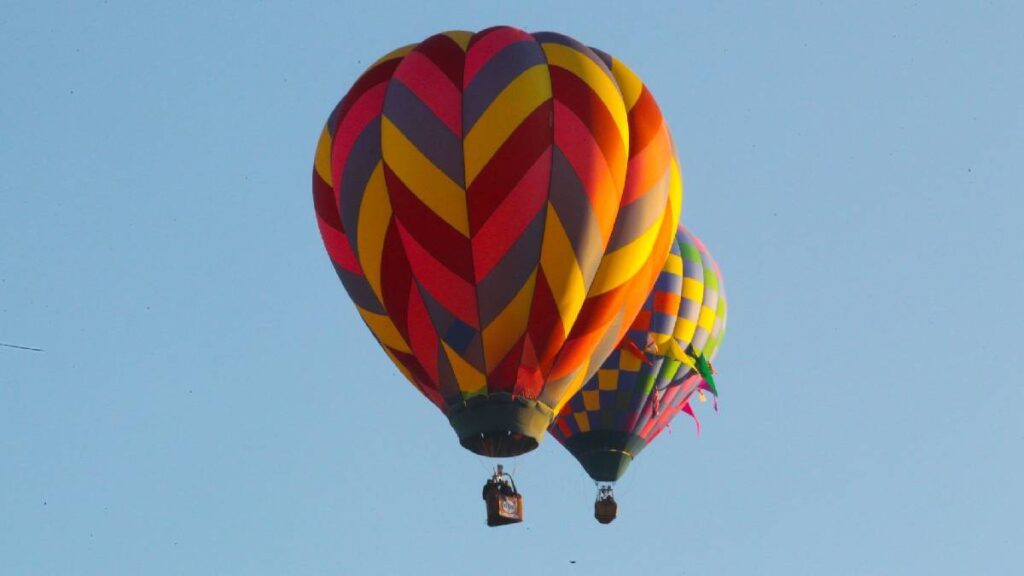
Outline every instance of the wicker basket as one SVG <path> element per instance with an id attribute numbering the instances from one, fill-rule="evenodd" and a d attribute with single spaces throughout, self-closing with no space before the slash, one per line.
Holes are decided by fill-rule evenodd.
<path id="1" fill-rule="evenodd" d="M 523 522 L 523 500 L 521 495 L 517 493 L 509 494 L 504 494 L 497 490 L 491 490 L 485 498 L 487 513 L 487 526 L 498 526 Z"/>
<path id="2" fill-rule="evenodd" d="M 605 524 L 611 523 L 617 517 L 617 504 L 613 498 L 606 498 L 595 501 L 595 517 L 600 523 Z"/>

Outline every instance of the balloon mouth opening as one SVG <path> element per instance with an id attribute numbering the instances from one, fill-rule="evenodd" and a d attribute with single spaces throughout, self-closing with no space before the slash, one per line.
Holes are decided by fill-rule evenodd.
<path id="1" fill-rule="evenodd" d="M 505 430 L 483 433 L 474 436 L 461 438 L 460 442 L 463 447 L 479 455 L 491 457 L 512 457 L 527 453 L 538 447 L 539 443 L 537 439 L 522 433 Z"/>
<path id="2" fill-rule="evenodd" d="M 594 451 L 576 455 L 577 459 L 581 463 L 593 480 L 600 482 L 614 482 L 620 479 L 629 466 L 633 459 L 633 455 L 625 451 L 609 449 L 608 450 Z"/>
<path id="3" fill-rule="evenodd" d="M 541 402 L 505 393 L 494 393 L 487 395 L 476 395 L 459 404 L 448 407 L 448 418 L 463 447 L 477 454 L 490 457 L 512 457 L 527 453 L 537 448 L 554 415 L 551 409 Z"/>
<path id="4" fill-rule="evenodd" d="M 640 436 L 630 433 L 612 430 L 597 430 L 573 435 L 562 442 L 565 446 L 581 464 L 591 478 L 598 482 L 614 482 L 620 479 L 632 461 L 644 448 L 646 441 Z"/>

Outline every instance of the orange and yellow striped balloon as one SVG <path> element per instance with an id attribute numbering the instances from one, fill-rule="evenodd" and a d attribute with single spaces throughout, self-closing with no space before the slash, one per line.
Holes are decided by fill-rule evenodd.
<path id="1" fill-rule="evenodd" d="M 558 33 L 528 33 L 508 26 L 476 32 L 442 33 L 384 56 L 360 77 L 330 115 L 317 146 L 313 178 L 314 201 L 322 238 L 338 275 L 375 338 L 408 379 L 448 416 L 464 447 L 493 457 L 520 454 L 535 447 L 557 411 L 592 375 L 628 329 L 660 272 L 679 220 L 683 189 L 668 130 L 650 91 L 630 69 L 614 58 Z"/>

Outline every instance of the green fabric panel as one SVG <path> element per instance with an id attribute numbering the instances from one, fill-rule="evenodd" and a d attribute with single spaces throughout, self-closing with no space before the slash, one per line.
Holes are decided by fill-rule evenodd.
<path id="1" fill-rule="evenodd" d="M 649 395 L 655 384 L 658 373 L 653 366 L 645 364 L 641 369 L 641 378 L 634 390 L 634 397 L 645 397 Z"/>
<path id="2" fill-rule="evenodd" d="M 659 372 L 658 380 L 663 381 L 669 384 L 679 375 L 679 371 L 683 364 L 677 360 L 666 357 L 662 364 L 661 369 Z"/>
<path id="3" fill-rule="evenodd" d="M 680 249 L 681 257 L 685 260 L 695 262 L 701 262 L 701 257 L 700 252 L 696 246 L 687 242 L 679 242 L 677 238 L 677 242 Z"/>
<path id="4" fill-rule="evenodd" d="M 704 270 L 704 282 L 710 286 L 713 290 L 718 291 L 720 286 L 720 284 L 718 276 L 713 268 L 705 265 Z"/>
<path id="5" fill-rule="evenodd" d="M 710 364 L 704 355 L 700 355 L 697 359 L 697 364 L 698 370 L 701 376 L 705 381 L 712 393 L 717 397 L 718 393 L 714 380 L 713 373 Z"/>

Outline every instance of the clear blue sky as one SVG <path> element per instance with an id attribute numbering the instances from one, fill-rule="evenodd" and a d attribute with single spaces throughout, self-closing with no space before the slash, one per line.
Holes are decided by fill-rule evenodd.
<path id="1" fill-rule="evenodd" d="M 111 2 L 5 2 L 0 23 L 0 342 L 43 348 L 43 353 L 0 347 L 0 573 L 13 575 L 548 574 L 709 574 L 728 575 L 1019 574 L 1022 569 L 1020 520 L 1024 513 L 1024 374 L 1019 343 L 1024 289 L 1021 182 L 1024 175 L 1024 9 L 1019 2 L 763 2 L 506 2 L 503 8 L 476 2 Z M 310 197 L 313 148 L 326 115 L 361 70 L 385 51 L 449 28 L 478 29 L 500 23 L 565 33 L 620 56 L 647 81 L 671 124 L 684 168 L 686 221 L 720 261 L 730 298 L 730 326 L 718 361 L 721 413 L 703 405 L 703 436 L 682 420 L 639 458 L 618 490 L 621 518 L 606 528 L 592 520 L 593 484 L 553 440 L 514 462 L 528 520 L 521 526 L 487 530 L 479 491 L 490 463 L 461 449 L 444 418 L 401 379 L 359 321 L 321 247 Z"/>

